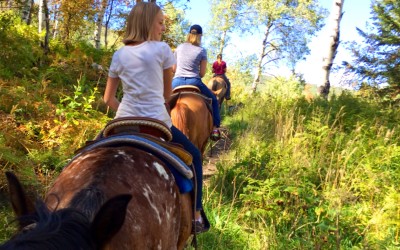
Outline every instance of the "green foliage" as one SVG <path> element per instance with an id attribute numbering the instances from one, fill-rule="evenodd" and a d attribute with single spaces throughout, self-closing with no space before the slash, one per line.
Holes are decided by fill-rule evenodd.
<path id="1" fill-rule="evenodd" d="M 98 93 L 98 87 L 93 87 L 95 88 L 88 90 L 91 92 L 87 93 L 85 91 L 88 86 L 86 85 L 84 76 L 77 81 L 77 85 L 74 85 L 74 92 L 72 97 L 67 95 L 60 98 L 60 102 L 57 106 L 56 113 L 59 117 L 57 122 L 61 123 L 67 120 L 66 127 L 70 122 L 76 125 L 80 124 L 78 120 L 84 118 L 88 116 L 97 114 L 97 112 L 93 109 L 92 105 Z"/>
<path id="2" fill-rule="evenodd" d="M 315 248 L 328 249 L 382 249 L 382 245 L 391 250 L 400 245 L 397 236 L 400 230 L 400 218 L 398 212 L 399 189 L 397 184 L 400 178 L 399 165 L 399 148 L 400 131 L 398 116 L 391 116 L 392 109 L 370 99 L 363 98 L 346 91 L 332 97 L 330 101 L 316 99 L 310 103 L 301 98 L 300 83 L 290 79 L 278 80 L 261 85 L 260 92 L 250 98 L 243 93 L 234 97 L 243 103 L 242 108 L 223 121 L 235 137 L 231 151 L 221 158 L 218 168 L 219 172 L 214 178 L 213 183 L 218 191 L 215 198 L 223 203 L 221 208 L 230 207 L 236 216 L 231 218 L 231 223 L 237 223 L 242 228 L 250 228 L 260 236 L 246 249 L 311 249 Z"/>
<path id="3" fill-rule="evenodd" d="M 211 34 L 211 46 L 214 50 L 212 52 L 214 55 L 223 53 L 223 49 L 229 43 L 231 34 L 234 30 L 241 30 L 245 29 L 244 24 L 248 22 L 246 19 L 247 15 L 243 15 L 246 4 L 246 1 L 240 0 L 228 0 L 222 1 L 210 0 L 211 11 L 212 15 L 212 19 L 210 22 L 210 30 L 209 34 Z"/>
<path id="4" fill-rule="evenodd" d="M 11 209 L 11 206 L 7 198 L 0 196 L 0 200 L 1 204 L 6 204 L 1 206 L 0 207 L 0 227 L 3 229 L 0 235 L 0 242 L 3 242 L 11 238 L 14 233 L 17 229 L 14 218 L 13 213 Z"/>
<path id="5" fill-rule="evenodd" d="M 348 71 L 356 73 L 359 86 L 366 84 L 373 86 L 389 87 L 384 91 L 376 91 L 385 97 L 394 100 L 398 103 L 398 93 L 400 78 L 399 70 L 400 66 L 399 59 L 399 45 L 400 40 L 399 36 L 400 28 L 399 24 L 400 18 L 400 2 L 393 0 L 374 0 L 372 6 L 372 17 L 373 21 L 368 31 L 358 30 L 359 34 L 364 38 L 364 44 L 357 44 L 353 43 L 350 47 L 355 58 L 354 62 L 346 62 L 344 63 Z"/>
<path id="6" fill-rule="evenodd" d="M 0 43 L 2 47 L 0 51 L 0 78 L 11 79 L 15 74 L 20 77 L 27 76 L 31 76 L 31 69 L 43 56 L 42 50 L 38 45 L 40 41 L 36 29 L 23 23 L 18 14 L 12 11 L 8 11 L 4 12 L 0 12 Z"/>
<path id="7" fill-rule="evenodd" d="M 162 37 L 162 41 L 164 41 L 172 48 L 170 49 L 174 49 L 181 43 L 185 42 L 186 38 L 187 31 L 191 24 L 190 25 L 186 19 L 185 21 L 184 15 L 184 11 L 179 9 L 174 5 L 172 1 L 165 4 L 163 9 L 166 16 L 166 22 L 165 20 L 166 27 L 166 31 Z"/>
<path id="8" fill-rule="evenodd" d="M 260 43 L 264 48 L 260 58 L 259 65 L 263 65 L 262 61 L 265 57 L 265 61 L 272 62 L 281 59 L 285 59 L 285 63 L 292 69 L 299 60 L 309 53 L 309 49 L 307 44 L 312 35 L 322 28 L 322 22 L 325 11 L 317 1 L 306 0 L 292 1 L 260 0 L 247 1 L 248 9 L 246 16 L 250 20 L 249 24 L 251 28 L 254 26 L 260 27 L 264 34 L 263 41 Z"/>
<path id="9" fill-rule="evenodd" d="M 400 147 L 399 108 L 391 103 L 380 102 L 380 96 L 368 89 L 355 92 L 344 91 L 334 95 L 329 101 L 322 99 L 307 100 L 302 96 L 303 84 L 294 78 L 267 78 L 262 81 L 257 92 L 253 95 L 250 87 L 253 77 L 251 73 L 254 57 L 229 67 L 228 75 L 232 83 L 232 100 L 224 104 L 223 126 L 228 127 L 232 146 L 217 162 L 217 172 L 211 179 L 204 191 L 204 207 L 212 225 L 210 232 L 198 236 L 199 248 L 207 249 L 399 249 L 400 219 L 399 213 L 400 193 L 398 185 L 400 178 Z M 98 72 L 90 66 L 95 62 L 104 66 L 109 63 L 112 51 L 94 49 L 90 43 L 72 39 L 68 47 L 61 41 L 51 40 L 51 52 L 44 61 L 38 41 L 32 29 L 21 23 L 16 14 L 1 12 L 0 17 L 0 40 L 8 50 L 0 52 L 0 125 L 0 194 L 6 190 L 4 171 L 13 170 L 22 176 L 29 191 L 35 190 L 41 195 L 79 147 L 96 136 L 110 118 L 99 110 L 105 79 L 105 72 Z M 0 208 L 0 242 L 8 239 L 16 226 L 10 223 L 13 217 L 10 206 Z M 0 200 L 3 204 L 8 204 L 8 200 L 0 195 Z"/>

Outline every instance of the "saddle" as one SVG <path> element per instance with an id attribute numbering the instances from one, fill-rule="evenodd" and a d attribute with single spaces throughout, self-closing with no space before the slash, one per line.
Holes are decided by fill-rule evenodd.
<path id="1" fill-rule="evenodd" d="M 180 85 L 182 86 L 175 87 L 172 91 L 172 93 L 183 92 L 190 92 L 201 93 L 200 89 L 196 86 L 192 85 Z"/>
<path id="2" fill-rule="evenodd" d="M 147 139 L 170 151 L 180 158 L 185 164 L 190 165 L 192 162 L 192 158 L 191 154 L 186 151 L 180 144 L 170 142 L 172 138 L 172 134 L 170 130 L 165 123 L 155 119 L 150 118 L 138 117 L 125 117 L 123 118 L 119 118 L 112 120 L 106 124 L 105 128 L 101 131 L 94 141 L 90 141 L 86 144 L 89 145 L 94 142 L 101 139 L 106 138 L 117 135 L 138 135 Z"/>
<path id="3" fill-rule="evenodd" d="M 223 74 L 215 74 L 214 77 L 220 78 L 224 80 L 225 83 L 225 80 Z"/>
<path id="4" fill-rule="evenodd" d="M 175 107 L 177 101 L 181 95 L 188 95 L 186 94 L 200 96 L 204 101 L 210 113 L 212 114 L 212 99 L 207 97 L 208 96 L 203 95 L 198 87 L 193 85 L 182 85 L 177 87 L 172 90 L 172 94 L 169 100 L 167 101 L 169 105 L 171 110 Z"/>
<path id="5" fill-rule="evenodd" d="M 97 135 L 95 139 L 91 141 L 87 141 L 85 146 L 77 150 L 74 158 L 84 153 L 96 148 L 106 147 L 127 146 L 132 146 L 153 154 L 166 163 L 168 167 L 174 176 L 176 182 L 181 193 L 190 192 L 193 188 L 193 183 L 191 179 L 194 177 L 194 170 L 189 166 L 192 166 L 192 155 L 188 152 L 179 144 L 171 142 L 172 137 L 172 133 L 165 123 L 155 119 L 139 117 L 128 117 L 115 119 L 106 124 L 105 128 Z"/>

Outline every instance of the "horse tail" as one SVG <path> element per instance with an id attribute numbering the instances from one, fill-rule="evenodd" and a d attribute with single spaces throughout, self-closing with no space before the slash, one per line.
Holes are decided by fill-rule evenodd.
<path id="1" fill-rule="evenodd" d="M 189 136 L 188 123 L 188 119 L 187 115 L 189 111 L 189 109 L 187 105 L 178 101 L 175 106 L 171 111 L 171 116 L 173 119 L 174 126 L 180 130 L 184 135 L 188 137 Z"/>

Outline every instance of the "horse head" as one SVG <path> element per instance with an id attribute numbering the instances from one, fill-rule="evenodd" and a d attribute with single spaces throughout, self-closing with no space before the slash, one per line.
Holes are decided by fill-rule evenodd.
<path id="1" fill-rule="evenodd" d="M 35 205 L 26 194 L 18 178 L 12 172 L 7 172 L 6 175 L 9 186 L 9 190 L 12 206 L 17 218 L 20 230 L 14 237 L 0 246 L 0 249 L 98 249 L 102 249 L 120 229 L 124 222 L 128 204 L 132 197 L 128 194 L 119 195 L 112 198 L 105 202 L 99 209 L 92 220 L 87 217 L 84 213 L 74 208 L 64 208 L 59 210 L 51 211 L 42 200 L 37 200 Z"/>

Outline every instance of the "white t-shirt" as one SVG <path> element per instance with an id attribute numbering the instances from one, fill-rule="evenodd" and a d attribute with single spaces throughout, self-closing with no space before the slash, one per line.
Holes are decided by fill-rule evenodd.
<path id="1" fill-rule="evenodd" d="M 114 78 L 120 78 L 123 89 L 123 97 L 116 113 L 115 118 L 134 116 L 146 117 L 160 120 L 165 123 L 171 128 L 172 122 L 164 104 L 165 102 L 163 94 L 164 90 L 163 75 L 163 70 L 172 67 L 175 63 L 175 59 L 169 46 L 165 42 L 151 41 L 147 41 L 135 46 L 124 46 L 114 53 L 109 71 L 109 77 Z"/>

